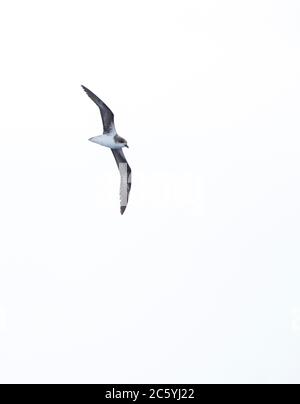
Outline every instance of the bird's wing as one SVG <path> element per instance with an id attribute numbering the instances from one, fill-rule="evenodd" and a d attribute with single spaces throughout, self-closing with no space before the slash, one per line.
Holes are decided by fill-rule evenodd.
<path id="1" fill-rule="evenodd" d="M 114 122 L 114 115 L 112 112 L 102 100 L 97 97 L 94 93 L 84 86 L 82 85 L 83 90 L 87 93 L 87 94 L 95 103 L 98 107 L 99 107 L 102 119 L 104 131 L 104 134 L 110 134 L 115 135 L 116 133 Z"/>
<path id="2" fill-rule="evenodd" d="M 122 216 L 125 211 L 127 206 L 130 192 L 131 188 L 131 169 L 125 157 L 122 149 L 121 148 L 119 149 L 111 149 L 117 164 L 120 174 L 121 178 L 120 191 L 120 205 L 121 203 L 120 209 Z"/>

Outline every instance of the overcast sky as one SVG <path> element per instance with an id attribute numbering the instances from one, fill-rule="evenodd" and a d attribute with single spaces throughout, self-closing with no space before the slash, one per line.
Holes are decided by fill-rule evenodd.
<path id="1" fill-rule="evenodd" d="M 55 1 L 14 0 L 0 3 L 1 64 L 0 69 L 0 187 L 0 383 L 300 383 L 300 260 L 299 256 L 300 198 L 300 119 L 300 5 L 298 0 L 115 0 Z M 85 84 L 114 110 L 118 133 L 127 139 L 130 147 L 124 151 L 133 170 L 131 200 L 123 217 L 119 212 L 119 174 L 110 151 L 87 141 L 102 130 L 99 111 L 79 87 Z"/>

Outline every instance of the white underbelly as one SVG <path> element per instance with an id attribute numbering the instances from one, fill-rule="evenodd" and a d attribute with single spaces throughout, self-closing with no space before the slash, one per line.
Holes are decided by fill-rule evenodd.
<path id="1" fill-rule="evenodd" d="M 93 142 L 103 146 L 106 147 L 113 149 L 119 149 L 123 147 L 122 144 L 115 143 L 114 138 L 113 136 L 101 135 L 102 136 L 98 136 L 91 139 L 89 139 Z"/>

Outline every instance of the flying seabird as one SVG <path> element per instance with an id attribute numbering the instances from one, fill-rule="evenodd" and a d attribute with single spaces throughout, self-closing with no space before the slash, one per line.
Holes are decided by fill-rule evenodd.
<path id="1" fill-rule="evenodd" d="M 91 91 L 89 89 L 82 85 L 83 89 L 87 94 L 95 103 L 99 107 L 103 124 L 103 134 L 89 139 L 90 141 L 109 148 L 111 149 L 119 170 L 121 178 L 120 193 L 120 209 L 122 216 L 125 211 L 128 203 L 129 194 L 131 187 L 131 169 L 125 158 L 122 148 L 124 147 L 128 147 L 127 141 L 118 135 L 115 128 L 114 119 L 114 115 L 104 102 L 100 99 Z"/>

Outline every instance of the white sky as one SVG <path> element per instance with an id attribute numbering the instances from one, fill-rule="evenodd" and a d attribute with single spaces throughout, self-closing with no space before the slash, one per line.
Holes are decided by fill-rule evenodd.
<path id="1" fill-rule="evenodd" d="M 1 85 L 0 154 L 0 383 L 300 383 L 300 260 L 299 256 L 300 104 L 300 2 L 290 0 L 192 0 L 28 1 L 12 0 L 0 4 Z M 79 87 L 84 84 L 99 95 L 114 111 L 118 133 L 129 141 L 130 149 L 125 152 L 133 171 L 133 184 L 129 206 L 123 218 L 119 213 L 119 177 L 111 152 L 87 141 L 101 130 L 100 113 Z"/>

